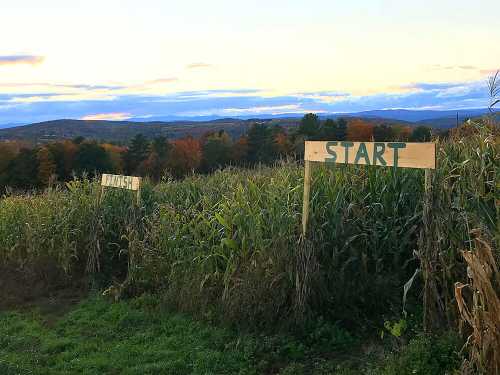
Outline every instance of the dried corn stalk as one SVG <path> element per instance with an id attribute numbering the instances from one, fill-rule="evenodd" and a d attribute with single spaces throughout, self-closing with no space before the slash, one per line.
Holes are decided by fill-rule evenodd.
<path id="1" fill-rule="evenodd" d="M 463 284 L 458 281 L 455 285 L 455 294 L 461 318 L 461 329 L 466 329 L 470 332 L 465 347 L 468 352 L 468 357 L 463 363 L 463 374 L 479 373 L 495 375 L 500 374 L 500 298 L 499 294 L 500 278 L 497 265 L 490 246 L 478 236 L 475 240 L 475 251 L 461 251 L 468 266 L 468 272 L 469 284 Z"/>

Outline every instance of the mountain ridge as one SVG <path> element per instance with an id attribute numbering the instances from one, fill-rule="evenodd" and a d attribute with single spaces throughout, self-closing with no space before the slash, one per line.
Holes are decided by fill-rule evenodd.
<path id="1" fill-rule="evenodd" d="M 137 121 L 133 119 L 118 121 L 61 119 L 5 128 L 0 128 L 0 140 L 28 140 L 41 143 L 53 140 L 70 139 L 81 136 L 90 139 L 125 143 L 139 132 L 149 138 L 161 136 L 171 139 L 181 138 L 190 135 L 198 138 L 206 132 L 224 130 L 236 139 L 245 133 L 253 122 L 262 122 L 282 126 L 286 128 L 299 125 L 301 115 L 293 114 L 281 114 L 273 117 L 254 115 L 247 118 L 236 117 L 232 118 L 223 117 L 202 121 L 177 118 L 175 121 L 161 121 L 151 117 L 148 121 Z M 320 114 L 319 117 L 323 120 L 329 118 L 361 118 L 374 124 L 386 123 L 413 126 L 424 125 L 445 130 L 456 125 L 458 113 L 459 121 L 487 113 L 488 109 L 473 109 L 453 111 L 441 111 L 429 110 L 421 111 L 397 109 L 378 110 L 350 113 Z"/>

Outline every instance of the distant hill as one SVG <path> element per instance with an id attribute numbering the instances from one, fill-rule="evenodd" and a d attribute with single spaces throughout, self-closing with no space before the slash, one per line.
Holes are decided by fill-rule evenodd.
<path id="1" fill-rule="evenodd" d="M 37 143 L 44 143 L 57 140 L 68 139 L 73 139 L 77 137 L 124 144 L 136 135 L 141 134 L 150 139 L 161 136 L 171 139 L 176 139 L 188 136 L 199 137 L 207 132 L 224 130 L 235 139 L 245 134 L 253 123 L 260 122 L 287 128 L 299 126 L 301 117 L 286 118 L 262 119 L 258 118 L 242 119 L 224 118 L 207 121 L 144 122 L 126 121 L 82 120 L 64 119 L 44 122 L 4 129 L 0 129 L 0 140 L 25 140 Z M 392 124 L 409 124 L 389 119 L 369 118 L 364 120 L 376 125 L 383 123 Z"/>
<path id="2" fill-rule="evenodd" d="M 19 123 L 10 123 L 8 124 L 0 124 L 0 129 L 5 129 L 14 127 L 18 126 L 22 126 L 25 124 Z"/>
<path id="3" fill-rule="evenodd" d="M 54 140 L 71 139 L 81 136 L 90 139 L 120 143 L 127 143 L 131 138 L 140 133 L 149 138 L 164 136 L 170 139 L 181 138 L 190 135 L 196 138 L 209 131 L 215 131 L 224 130 L 234 137 L 238 137 L 245 133 L 253 121 L 233 119 L 223 119 L 205 122 L 186 121 L 170 122 L 143 122 L 121 121 L 97 121 L 62 119 L 9 128 L 0 130 L 0 140 L 28 140 L 37 143 L 42 143 Z"/>
<path id="4" fill-rule="evenodd" d="M 458 113 L 459 120 L 463 120 L 474 117 L 480 116 L 488 113 L 488 109 L 484 108 L 485 109 L 472 109 L 450 110 L 443 111 L 439 110 L 410 110 L 400 109 L 380 110 L 366 111 L 353 114 L 354 116 L 366 118 L 381 118 L 397 120 L 415 123 L 424 122 L 431 124 L 437 119 L 439 123 L 443 119 L 454 119 L 453 125 L 456 125 L 456 118 Z"/>
<path id="5" fill-rule="evenodd" d="M 177 139 L 190 135 L 194 137 L 198 137 L 207 132 L 224 130 L 234 138 L 238 138 L 245 133 L 253 122 L 262 122 L 282 126 L 286 128 L 298 126 L 301 116 L 296 114 L 283 114 L 264 118 L 254 116 L 246 118 L 219 118 L 201 121 L 188 120 L 166 121 L 99 121 L 63 119 L 13 127 L 0 128 L 0 140 L 26 140 L 38 143 L 42 143 L 54 140 L 71 139 L 81 136 L 90 139 L 120 143 L 127 143 L 131 138 L 140 133 L 149 138 L 164 136 L 170 139 Z M 486 113 L 487 109 L 471 109 L 455 111 L 424 111 L 402 110 L 380 110 L 355 113 L 333 114 L 320 114 L 321 119 L 342 117 L 351 118 L 361 118 L 374 124 L 400 124 L 412 126 L 424 125 L 436 128 L 445 129 L 456 126 L 457 112 L 461 123 L 468 118 L 480 116 Z"/>

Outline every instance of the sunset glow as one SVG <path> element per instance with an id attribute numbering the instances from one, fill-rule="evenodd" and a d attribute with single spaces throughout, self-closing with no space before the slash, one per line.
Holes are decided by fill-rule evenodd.
<path id="1" fill-rule="evenodd" d="M 315 111 L 320 112 L 341 112 L 389 108 L 427 108 L 446 109 L 483 107 L 487 104 L 485 84 L 488 74 L 500 67 L 500 43 L 500 31 L 496 25 L 500 2 L 487 0 L 476 3 L 463 0 L 413 3 L 388 1 L 367 2 L 315 1 L 256 1 L 168 2 L 156 0 L 136 1 L 23 1 L 3 3 L 0 31 L 4 36 L 0 50 L 0 123 L 34 121 L 65 117 L 84 118 L 98 114 L 126 113 L 132 117 L 172 115 L 177 116 L 211 114 L 217 115 Z"/>

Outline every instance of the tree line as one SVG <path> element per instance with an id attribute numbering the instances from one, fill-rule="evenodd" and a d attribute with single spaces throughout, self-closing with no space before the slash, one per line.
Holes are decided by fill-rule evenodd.
<path id="1" fill-rule="evenodd" d="M 300 125 L 291 131 L 279 126 L 262 123 L 254 123 L 246 134 L 235 140 L 225 131 L 208 132 L 198 139 L 191 137 L 173 140 L 160 137 L 150 140 L 139 134 L 134 137 L 127 146 L 96 142 L 79 137 L 72 140 L 57 141 L 39 146 L 32 146 L 25 142 L 17 141 L 8 141 L 0 142 L 0 188 L 3 192 L 7 186 L 17 189 L 43 188 L 56 183 L 68 181 L 77 176 L 107 173 L 146 176 L 156 181 L 167 175 L 180 178 L 194 172 L 207 173 L 229 165 L 250 167 L 259 163 L 268 164 L 285 157 L 302 158 L 304 140 L 395 141 L 429 141 L 431 137 L 431 129 L 423 126 L 413 128 L 402 125 L 373 124 L 358 118 L 348 119 L 329 119 L 322 121 L 314 114 L 306 114 L 301 120 Z"/>

